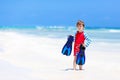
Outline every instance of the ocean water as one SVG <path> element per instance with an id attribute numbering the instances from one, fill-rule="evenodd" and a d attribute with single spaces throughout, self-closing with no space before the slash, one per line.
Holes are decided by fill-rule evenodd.
<path id="1" fill-rule="evenodd" d="M 2 26 L 1 28 L 0 26 L 0 31 L 14 31 L 19 33 L 24 34 L 32 35 L 41 37 L 54 38 L 67 38 L 68 35 L 75 35 L 76 31 L 76 27 L 72 26 L 28 26 L 30 27 L 26 26 L 28 27 L 24 26 Z M 110 28 L 111 29 L 107 28 L 91 28 L 87 29 L 86 27 L 85 31 L 93 41 L 94 41 L 109 42 L 107 41 L 115 43 L 117 43 L 115 42 L 120 43 L 120 29 L 116 29 L 112 28 L 114 29 Z"/>

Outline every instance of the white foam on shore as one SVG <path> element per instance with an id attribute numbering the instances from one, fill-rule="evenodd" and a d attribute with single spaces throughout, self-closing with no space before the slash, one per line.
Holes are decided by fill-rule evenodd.
<path id="1" fill-rule="evenodd" d="M 72 66 L 72 62 L 73 56 L 67 57 L 61 54 L 61 50 L 63 46 L 66 41 L 66 39 L 48 38 L 26 35 L 15 32 L 9 31 L 1 31 L 0 34 L 0 65 L 1 63 L 0 70 L 0 80 L 80 80 L 78 79 L 85 80 L 114 80 L 112 79 L 119 80 L 120 78 L 119 76 L 120 72 L 120 63 L 119 65 L 120 59 L 120 51 L 119 49 L 120 45 L 118 45 L 119 43 L 112 44 L 108 43 L 103 43 L 105 42 L 99 43 L 93 42 L 90 47 L 87 48 L 86 55 L 86 64 L 84 65 L 84 69 L 86 70 L 80 71 L 75 71 L 71 70 Z"/>
<path id="2" fill-rule="evenodd" d="M 109 32 L 116 33 L 120 33 L 120 30 L 114 29 L 110 29 Z"/>

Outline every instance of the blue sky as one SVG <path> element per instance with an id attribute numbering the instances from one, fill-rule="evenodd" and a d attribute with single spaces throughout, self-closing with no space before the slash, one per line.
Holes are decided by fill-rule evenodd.
<path id="1" fill-rule="evenodd" d="M 81 19 L 82 20 L 86 23 L 87 26 L 100 27 L 120 27 L 120 4 L 119 6 L 120 0 L 82 0 L 44 0 L 0 0 L 0 26 L 32 26 L 41 25 L 45 26 L 58 25 L 70 26 L 74 26 L 77 20 Z"/>

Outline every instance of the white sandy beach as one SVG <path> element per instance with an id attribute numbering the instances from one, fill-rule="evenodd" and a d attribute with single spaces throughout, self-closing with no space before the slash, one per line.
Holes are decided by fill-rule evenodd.
<path id="1" fill-rule="evenodd" d="M 72 68 L 73 52 L 71 56 L 67 57 L 61 54 L 61 50 L 63 46 L 66 41 L 66 39 L 61 39 L 57 38 L 51 39 L 53 38 L 46 38 L 44 37 L 21 34 L 16 32 L 8 31 L 0 31 L 0 80 L 120 80 L 120 43 L 116 43 L 112 44 L 108 42 L 97 42 L 93 40 L 92 44 L 87 48 L 86 53 L 86 64 L 82 67 L 84 67 L 84 70 L 80 71 L 78 70 L 76 71 L 72 70 Z"/>

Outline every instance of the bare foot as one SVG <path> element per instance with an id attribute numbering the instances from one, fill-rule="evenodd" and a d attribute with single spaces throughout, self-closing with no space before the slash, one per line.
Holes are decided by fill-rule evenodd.
<path id="1" fill-rule="evenodd" d="M 75 68 L 73 68 L 73 70 L 78 70 Z"/>
<path id="2" fill-rule="evenodd" d="M 79 70 L 83 70 L 81 67 Z"/>
<path id="3" fill-rule="evenodd" d="M 78 69 L 82 71 L 82 70 L 86 70 L 84 69 L 80 68 L 82 69 Z"/>

